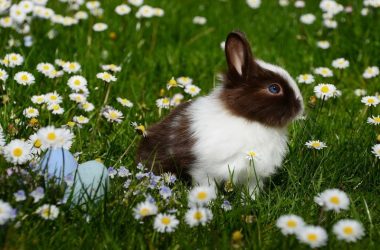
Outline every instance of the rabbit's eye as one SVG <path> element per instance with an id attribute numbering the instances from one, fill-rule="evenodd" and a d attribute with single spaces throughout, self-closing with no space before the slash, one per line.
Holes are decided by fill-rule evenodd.
<path id="1" fill-rule="evenodd" d="M 279 94 L 281 90 L 281 87 L 277 84 L 272 84 L 268 86 L 268 91 L 273 94 Z"/>

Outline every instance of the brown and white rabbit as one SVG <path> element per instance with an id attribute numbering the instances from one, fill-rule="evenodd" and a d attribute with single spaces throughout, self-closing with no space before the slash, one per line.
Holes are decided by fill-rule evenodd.
<path id="1" fill-rule="evenodd" d="M 249 192 L 253 197 L 257 191 L 257 187 L 262 185 L 262 179 L 269 176 L 275 172 L 276 168 L 280 167 L 287 152 L 287 125 L 303 112 L 303 101 L 300 91 L 292 77 L 283 68 L 253 58 L 249 43 L 242 32 L 231 32 L 226 39 L 225 52 L 228 68 L 223 77 L 223 84 L 215 89 L 207 96 L 182 104 L 171 112 L 165 119 L 149 128 L 138 149 L 138 160 L 144 162 L 157 173 L 170 172 L 182 177 L 191 177 L 196 184 L 203 185 L 211 185 L 232 179 L 234 183 L 247 184 Z M 251 150 L 257 151 L 257 158 L 254 162 L 254 170 L 245 154 Z"/>

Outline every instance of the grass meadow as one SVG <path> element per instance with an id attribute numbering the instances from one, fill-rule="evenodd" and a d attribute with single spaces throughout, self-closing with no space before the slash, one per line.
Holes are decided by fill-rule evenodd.
<path id="1" fill-rule="evenodd" d="M 309 245 L 301 243 L 294 235 L 284 236 L 275 224 L 280 215 L 293 214 L 301 216 L 307 224 L 319 225 L 327 230 L 328 242 L 320 249 L 380 249 L 380 157 L 372 153 L 372 147 L 380 142 L 380 125 L 368 124 L 367 118 L 380 115 L 379 106 L 367 106 L 357 94 L 357 89 L 365 90 L 368 96 L 376 96 L 380 90 L 380 77 L 366 78 L 362 75 L 369 66 L 380 66 L 380 9 L 364 5 L 364 1 L 338 0 L 346 8 L 331 18 L 337 22 L 337 28 L 325 27 L 320 1 L 305 1 L 305 7 L 297 8 L 294 1 L 282 7 L 277 0 L 263 1 L 258 9 L 250 8 L 244 0 L 223 0 L 143 1 L 147 5 L 162 8 L 164 15 L 150 18 L 134 16 L 139 8 L 125 1 L 131 8 L 130 14 L 118 15 L 114 8 L 124 2 L 120 0 L 99 1 L 104 13 L 89 10 L 85 4 L 73 6 L 66 2 L 50 0 L 46 6 L 57 14 L 74 17 L 76 7 L 88 14 L 88 18 L 71 25 L 67 25 L 36 17 L 29 20 L 30 30 L 23 35 L 12 28 L 0 27 L 0 59 L 11 53 L 19 53 L 25 61 L 17 67 L 0 66 L 10 76 L 5 80 L 0 80 L 0 121 L 6 145 L 16 139 L 27 139 L 39 129 L 50 125 L 57 127 L 65 126 L 75 135 L 70 151 L 80 163 L 96 159 L 101 160 L 107 168 L 112 167 L 106 193 L 100 201 L 90 200 L 83 205 L 61 201 L 64 193 L 63 185 L 48 184 L 33 166 L 41 155 L 36 154 L 27 162 L 16 165 L 0 154 L 0 199 L 16 210 L 16 214 L 0 226 L 0 246 L 4 249 L 309 249 Z M 184 219 L 188 206 L 189 186 L 179 180 L 167 185 L 171 190 L 171 196 L 165 199 L 160 192 L 161 179 L 154 185 L 148 176 L 142 177 L 135 158 L 142 127 L 136 129 L 132 122 L 148 127 L 163 118 L 174 108 L 157 108 L 156 99 L 182 93 L 185 101 L 206 95 L 218 84 L 217 74 L 226 69 L 225 56 L 221 44 L 231 30 L 240 30 L 246 33 L 256 57 L 285 68 L 295 79 L 302 74 L 312 74 L 316 80 L 312 84 L 299 83 L 305 106 L 305 117 L 289 125 L 289 151 L 280 170 L 266 181 L 263 189 L 255 200 L 248 199 L 242 202 L 242 187 L 230 184 L 220 187 L 218 197 L 208 206 L 214 217 L 203 225 L 190 227 Z M 139 220 L 134 217 L 134 207 L 147 199 L 154 199 L 160 213 L 173 213 L 179 221 L 178 227 L 171 233 L 161 233 L 154 229 L 154 215 Z M 313 200 L 317 194 L 333 187 L 344 191 L 350 198 L 349 209 L 339 212 L 325 211 Z M 355 242 L 349 243 L 337 239 L 331 228 L 338 220 L 348 218 L 362 222 L 366 235 Z M 68 97 L 73 92 L 66 83 L 72 75 L 80 75 L 86 78 L 88 91 L 87 100 L 94 105 L 94 110 L 87 112 Z M 73 73 L 63 72 L 62 76 L 50 78 L 37 71 L 37 64 L 45 62 L 51 63 L 59 70 L 56 59 L 80 63 L 80 71 Z M 55 91 L 63 98 L 60 107 L 64 109 L 63 114 L 53 114 L 46 104 L 33 103 L 31 97 Z M 189 76 L 201 90 L 194 98 L 179 87 L 167 89 L 168 81 L 183 76 Z M 323 99 L 315 97 L 314 87 L 321 83 L 333 84 L 342 93 L 338 97 Z M 104 64 L 121 65 L 121 72 L 110 72 L 118 79 L 110 84 L 98 78 Z M 55 219 L 44 219 L 34 211 L 44 204 L 55 204 L 60 211 Z M 110 122 L 101 114 L 107 104 L 123 114 L 120 122 Z M 30 72 L 36 79 L 33 85 L 21 85 L 14 79 L 15 74 L 22 71 Z M 320 150 L 309 148 L 304 144 L 311 140 L 320 140 L 328 146 Z M 349 67 L 343 69 L 333 68 L 332 61 L 338 58 L 349 60 Z M 334 76 L 324 77 L 314 72 L 317 67 L 329 67 Z M 44 196 L 36 203 L 30 193 L 38 187 L 43 187 Z M 34 106 L 40 114 L 33 119 L 26 116 L 23 109 Z M 308 13 L 315 15 L 316 20 L 310 24 L 301 23 L 300 16 Z M 105 23 L 109 27 L 100 33 L 93 28 L 95 23 Z M 112 175 L 123 166 L 131 172 L 128 176 Z M 126 107 L 117 101 L 118 97 L 127 98 L 134 107 Z M 82 115 L 89 119 L 88 123 L 73 122 L 73 117 Z M 205 17 L 208 21 L 203 25 L 192 22 L 195 16 Z M 24 190 L 26 198 L 17 202 L 14 193 Z M 316 43 L 327 40 L 331 45 L 326 49 L 320 48 Z M 25 44 L 24 36 L 32 36 L 32 44 Z M 233 209 L 222 209 L 225 199 Z M 9 15 L 6 9 L 0 17 Z"/>

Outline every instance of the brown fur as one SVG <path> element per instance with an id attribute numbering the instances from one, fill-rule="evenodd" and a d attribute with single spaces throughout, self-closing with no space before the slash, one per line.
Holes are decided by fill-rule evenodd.
<path id="1" fill-rule="evenodd" d="M 143 138 L 139 146 L 137 160 L 145 163 L 147 168 L 151 168 L 157 174 L 168 172 L 175 173 L 179 177 L 185 179 L 190 180 L 187 169 L 191 163 L 195 160 L 195 156 L 193 155 L 191 150 L 194 140 L 189 130 L 190 120 L 185 110 L 191 105 L 191 101 L 180 105 L 175 109 L 165 118 L 161 122 L 154 125 L 147 130 L 147 136 Z"/>

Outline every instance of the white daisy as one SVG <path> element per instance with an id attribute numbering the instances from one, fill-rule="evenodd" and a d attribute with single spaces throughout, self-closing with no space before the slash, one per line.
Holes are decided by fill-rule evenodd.
<path id="1" fill-rule="evenodd" d="M 105 71 L 120 72 L 122 68 L 120 68 L 122 67 L 114 64 L 109 64 L 107 65 L 102 65 L 101 68 Z"/>
<path id="2" fill-rule="evenodd" d="M 333 231 L 336 236 L 339 240 L 343 240 L 347 242 L 355 242 L 360 239 L 365 235 L 364 230 L 364 229 L 361 223 L 355 220 L 349 219 L 345 219 L 338 221 L 333 227 Z"/>
<path id="3" fill-rule="evenodd" d="M 12 27 L 13 23 L 12 18 L 9 16 L 4 17 L 0 18 L 0 27 L 7 28 L 8 28 Z"/>
<path id="4" fill-rule="evenodd" d="M 179 105 L 182 101 L 184 98 L 184 96 L 180 93 L 175 94 L 172 98 L 171 97 L 170 104 L 171 106 L 175 106 L 175 107 Z"/>
<path id="5" fill-rule="evenodd" d="M 10 8 L 10 10 L 9 14 L 13 21 L 14 21 L 20 24 L 24 22 L 26 18 L 27 17 L 25 12 L 23 11 L 21 7 L 15 4 Z"/>
<path id="6" fill-rule="evenodd" d="M 376 157 L 380 159 L 380 144 L 375 144 L 372 148 L 372 152 Z"/>
<path id="7" fill-rule="evenodd" d="M 325 67 L 319 67 L 314 70 L 315 74 L 322 75 L 320 76 L 327 77 L 332 77 L 333 75 L 333 73 L 329 68 Z"/>
<path id="8" fill-rule="evenodd" d="M 2 69 L 0 69 L 0 81 L 1 79 L 4 83 L 8 78 L 8 75 L 6 71 Z"/>
<path id="9" fill-rule="evenodd" d="M 305 144 L 308 148 L 312 149 L 316 149 L 319 150 L 324 148 L 327 147 L 326 143 L 323 142 L 318 140 L 311 140 L 305 143 Z"/>
<path id="10" fill-rule="evenodd" d="M 15 74 L 14 79 L 18 84 L 23 85 L 30 85 L 34 83 L 35 82 L 35 78 L 32 74 L 28 72 L 23 71 Z"/>
<path id="11" fill-rule="evenodd" d="M 131 12 L 131 8 L 128 5 L 124 4 L 120 4 L 122 5 L 118 5 L 115 9 L 115 12 L 119 15 L 125 15 L 130 13 Z"/>
<path id="12" fill-rule="evenodd" d="M 70 100 L 74 101 L 75 102 L 80 104 L 81 103 L 85 103 L 87 100 L 86 96 L 82 94 L 76 93 L 71 93 L 69 96 Z"/>
<path id="13" fill-rule="evenodd" d="M 39 111 L 36 109 L 32 107 L 29 107 L 23 110 L 23 115 L 28 118 L 32 118 L 40 116 L 39 115 Z"/>
<path id="14" fill-rule="evenodd" d="M 199 25 L 205 25 L 207 23 L 207 19 L 205 17 L 199 16 L 195 16 L 193 19 L 193 23 Z"/>
<path id="15" fill-rule="evenodd" d="M 83 102 L 85 103 L 82 103 L 78 106 L 86 112 L 90 112 L 93 111 L 95 107 L 94 106 L 92 103 L 88 102 Z"/>
<path id="16" fill-rule="evenodd" d="M 191 84 L 189 84 L 185 86 L 184 92 L 189 94 L 193 97 L 197 95 L 198 95 L 201 90 L 200 88 L 195 85 Z"/>
<path id="17" fill-rule="evenodd" d="M 306 226 L 302 228 L 302 230 L 297 231 L 297 237 L 300 242 L 307 244 L 312 248 L 322 247 L 322 246 L 326 245 L 328 238 L 328 236 L 326 232 L 322 227 L 316 226 Z"/>
<path id="18" fill-rule="evenodd" d="M 81 90 L 87 86 L 87 79 L 82 76 L 78 75 L 74 75 L 69 78 L 67 83 L 69 87 L 73 90 L 77 92 Z"/>
<path id="19" fill-rule="evenodd" d="M 314 22 L 316 19 L 315 15 L 314 15 L 310 13 L 302 15 L 301 14 L 300 20 L 302 23 L 310 25 L 310 24 L 314 23 Z"/>
<path id="20" fill-rule="evenodd" d="M 79 11 L 75 13 L 74 18 L 78 20 L 84 20 L 88 19 L 88 15 L 87 12 L 83 11 Z"/>
<path id="21" fill-rule="evenodd" d="M 157 107 L 160 108 L 168 109 L 170 106 L 170 99 L 166 97 L 158 99 L 157 98 L 156 103 Z"/>
<path id="22" fill-rule="evenodd" d="M 49 105 L 48 105 L 47 109 L 51 111 L 53 113 L 51 114 L 60 115 L 64 113 L 64 108 L 62 107 L 57 103 L 53 103 Z"/>
<path id="23" fill-rule="evenodd" d="M 27 142 L 28 142 L 31 147 L 31 153 L 34 154 L 38 154 L 36 155 L 42 154 L 40 153 L 46 149 L 43 145 L 42 142 L 37 133 L 33 133 L 29 138 Z"/>
<path id="24" fill-rule="evenodd" d="M 22 1 L 18 3 L 18 5 L 25 14 L 31 13 L 33 10 L 34 6 L 33 2 L 29 1 Z"/>
<path id="25" fill-rule="evenodd" d="M 338 28 L 337 27 L 338 24 L 337 21 L 330 19 L 324 19 L 323 23 L 325 27 L 332 29 Z"/>
<path id="26" fill-rule="evenodd" d="M 295 1 L 294 6 L 297 8 L 304 8 L 305 6 L 305 2 L 301 0 L 297 0 L 299 1 Z"/>
<path id="27" fill-rule="evenodd" d="M 354 92 L 356 96 L 365 96 L 367 93 L 368 92 L 364 89 L 355 89 Z"/>
<path id="28" fill-rule="evenodd" d="M 186 76 L 183 76 L 179 77 L 176 79 L 179 85 L 184 86 L 191 84 L 192 84 L 193 80 L 192 78 Z"/>
<path id="29" fill-rule="evenodd" d="M 216 197 L 215 189 L 213 187 L 209 186 L 196 186 L 190 191 L 189 196 L 189 201 L 190 205 L 196 205 L 194 204 L 201 205 L 206 205 L 211 201 L 215 199 Z"/>
<path id="30" fill-rule="evenodd" d="M 78 116 L 74 116 L 73 118 L 73 121 L 79 124 L 87 124 L 89 121 L 90 120 L 86 117 L 82 115 Z"/>
<path id="31" fill-rule="evenodd" d="M 43 146 L 43 147 L 48 148 L 59 148 L 70 149 L 72 142 L 74 138 L 74 134 L 69 130 L 65 128 L 56 128 L 52 126 L 48 126 L 38 130 L 37 134 L 40 139 Z"/>
<path id="32" fill-rule="evenodd" d="M 49 104 L 58 104 L 62 102 L 62 97 L 55 91 L 53 92 L 51 92 L 44 95 L 45 99 L 45 102 Z"/>
<path id="33" fill-rule="evenodd" d="M 104 23 L 97 23 L 93 25 L 93 30 L 97 32 L 101 32 L 106 30 L 107 28 L 108 30 L 108 25 Z"/>
<path id="34" fill-rule="evenodd" d="M 378 74 L 379 76 L 379 68 L 376 66 L 372 66 L 367 68 L 366 69 L 364 73 L 363 72 L 363 77 L 367 79 L 373 78 L 377 76 Z"/>
<path id="35" fill-rule="evenodd" d="M 342 69 L 346 69 L 345 68 L 349 67 L 349 61 L 343 58 L 340 58 L 333 60 L 332 65 L 334 68 Z"/>
<path id="36" fill-rule="evenodd" d="M 299 75 L 297 78 L 297 81 L 300 83 L 310 84 L 314 82 L 314 78 L 313 75 L 309 74 L 301 74 L 303 75 Z"/>
<path id="37" fill-rule="evenodd" d="M 153 17 L 155 13 L 154 8 L 151 8 L 153 7 L 146 5 L 144 5 L 140 7 L 136 14 L 136 17 L 139 18 L 149 18 Z"/>
<path id="38" fill-rule="evenodd" d="M 121 123 L 123 118 L 124 118 L 122 112 L 115 109 L 111 107 L 107 107 L 103 110 L 102 115 L 108 120 L 106 121 L 112 122 Z"/>
<path id="39" fill-rule="evenodd" d="M 347 210 L 349 207 L 350 201 L 346 193 L 338 189 L 328 189 L 314 197 L 314 201 L 319 205 L 323 207 L 326 210 L 333 210 L 336 212 L 340 212 L 340 210 Z"/>
<path id="40" fill-rule="evenodd" d="M 101 72 L 103 73 L 98 73 L 96 76 L 97 78 L 102 80 L 108 83 L 110 82 L 114 82 L 118 79 L 116 77 L 107 72 Z"/>
<path id="41" fill-rule="evenodd" d="M 209 208 L 197 207 L 192 207 L 186 212 L 185 216 L 185 220 L 187 224 L 191 227 L 192 227 L 200 225 L 204 225 L 209 221 L 211 220 L 213 216 L 211 210 L 207 209 Z"/>
<path id="42" fill-rule="evenodd" d="M 169 232 L 168 233 L 175 231 L 179 223 L 178 219 L 173 215 L 165 214 L 161 214 L 160 212 L 155 218 L 153 226 L 155 230 L 161 233 Z"/>
<path id="43" fill-rule="evenodd" d="M 53 70 L 55 70 L 54 65 L 53 65 L 49 63 L 39 63 L 37 66 L 37 71 L 45 75 L 50 75 Z"/>
<path id="44" fill-rule="evenodd" d="M 48 220 L 54 220 L 58 217 L 59 213 L 59 210 L 57 206 L 48 204 L 45 204 L 41 206 L 34 212 L 40 215 L 43 219 Z"/>
<path id="45" fill-rule="evenodd" d="M 34 95 L 33 97 L 32 95 L 31 101 L 35 104 L 40 104 L 44 103 L 46 99 L 45 100 L 45 95 Z"/>
<path id="46" fill-rule="evenodd" d="M 250 8 L 255 9 L 259 8 L 261 4 L 261 0 L 246 0 L 246 2 Z"/>
<path id="47" fill-rule="evenodd" d="M 332 97 L 336 96 L 336 91 L 337 91 L 336 87 L 332 84 L 321 83 L 314 87 L 314 92 L 317 98 L 323 99 L 326 100 Z"/>
<path id="48" fill-rule="evenodd" d="M 305 225 L 305 224 L 304 220 L 300 217 L 296 215 L 281 215 L 277 220 L 276 225 L 281 231 L 284 235 L 295 234 L 298 230 L 302 229 Z"/>
<path id="49" fill-rule="evenodd" d="M 122 106 L 130 108 L 133 107 L 133 103 L 129 100 L 125 98 L 117 97 L 117 100 Z"/>
<path id="50" fill-rule="evenodd" d="M 362 98 L 361 101 L 363 103 L 367 106 L 372 106 L 376 107 L 380 102 L 379 98 L 376 96 L 366 96 Z"/>
<path id="51" fill-rule="evenodd" d="M 257 160 L 258 159 L 258 155 L 257 151 L 256 151 L 252 149 L 248 151 L 245 153 L 247 159 L 251 161 Z"/>
<path id="52" fill-rule="evenodd" d="M 79 63 L 75 62 L 65 62 L 62 67 L 63 67 L 63 71 L 67 72 L 68 73 L 75 73 L 79 71 L 80 71 L 81 67 L 81 65 Z"/>
<path id="53" fill-rule="evenodd" d="M 128 2 L 132 5 L 137 7 L 142 5 L 144 1 L 145 0 L 128 0 Z"/>
<path id="54" fill-rule="evenodd" d="M 153 8 L 154 14 L 154 16 L 160 17 L 164 16 L 164 10 L 160 8 Z"/>
<path id="55" fill-rule="evenodd" d="M 380 117 L 379 115 L 377 116 L 368 117 L 367 122 L 367 123 L 375 125 L 379 125 L 380 123 Z"/>
<path id="56" fill-rule="evenodd" d="M 318 41 L 317 44 L 318 47 L 324 49 L 328 49 L 330 47 L 330 43 L 327 41 Z"/>
<path id="57" fill-rule="evenodd" d="M 140 219 L 156 214 L 158 210 L 157 206 L 155 204 L 148 201 L 143 201 L 145 202 L 140 202 L 133 210 L 135 219 Z"/>
<path id="58" fill-rule="evenodd" d="M 4 65 L 5 66 L 13 68 L 17 66 L 23 65 L 24 59 L 20 54 L 15 53 L 5 54 L 4 60 L 3 58 L 0 62 L 0 63 Z"/>
<path id="59" fill-rule="evenodd" d="M 3 154 L 6 160 L 11 163 L 16 164 L 23 164 L 27 162 L 31 159 L 31 148 L 29 144 L 22 140 L 16 139 L 14 140 L 13 140 L 3 148 Z"/>

